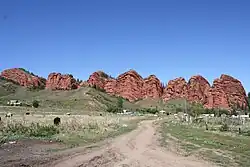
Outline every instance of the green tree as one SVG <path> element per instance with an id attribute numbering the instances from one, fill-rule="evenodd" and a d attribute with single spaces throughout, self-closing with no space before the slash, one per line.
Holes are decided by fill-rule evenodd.
<path id="1" fill-rule="evenodd" d="M 250 100 L 250 92 L 248 92 L 248 97 Z"/>
<path id="2" fill-rule="evenodd" d="M 193 103 L 191 106 L 189 115 L 190 114 L 192 116 L 197 117 L 199 115 L 204 113 L 205 111 L 205 110 L 202 105 L 203 104 L 198 103 Z"/>
<path id="3" fill-rule="evenodd" d="M 124 108 L 123 107 L 123 101 L 122 97 L 118 97 L 117 103 L 117 107 L 120 109 Z"/>
<path id="4" fill-rule="evenodd" d="M 34 108 L 38 108 L 39 106 L 39 102 L 36 100 L 35 99 L 32 103 L 32 105 Z"/>

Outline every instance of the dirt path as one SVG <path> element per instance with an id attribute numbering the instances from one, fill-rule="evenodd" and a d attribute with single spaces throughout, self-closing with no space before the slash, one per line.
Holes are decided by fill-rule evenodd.
<path id="1" fill-rule="evenodd" d="M 152 121 L 143 121 L 137 129 L 125 135 L 119 137 L 113 140 L 112 143 L 102 148 L 99 148 L 88 153 L 74 155 L 57 161 L 45 166 L 58 167 L 113 167 L 111 166 L 118 167 L 195 167 L 199 166 L 206 167 L 212 166 L 210 163 L 199 160 L 194 157 L 182 157 L 175 154 L 171 152 L 167 151 L 160 147 L 157 143 L 156 131 Z"/>

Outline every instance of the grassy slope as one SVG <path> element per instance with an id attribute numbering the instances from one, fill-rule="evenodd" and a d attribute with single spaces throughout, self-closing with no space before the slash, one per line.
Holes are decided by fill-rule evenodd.
<path id="1" fill-rule="evenodd" d="M 60 91 L 62 90 L 54 91 L 46 90 L 34 91 L 30 91 L 25 88 L 3 80 L 0 80 L 0 104 L 6 104 L 8 100 L 13 99 L 18 99 L 29 104 L 34 100 L 39 100 L 41 107 L 46 108 L 52 108 L 74 110 L 98 111 L 107 109 L 107 105 L 116 105 L 117 101 L 117 97 L 111 96 L 105 93 L 89 87 L 83 87 L 79 89 L 68 91 Z M 171 100 L 164 104 L 161 99 L 152 99 L 144 99 L 133 103 L 127 102 L 129 101 L 124 101 L 124 108 L 128 109 L 145 108 L 158 108 L 159 110 L 163 109 L 167 111 L 174 111 L 175 107 L 184 108 L 184 100 L 180 99 L 176 100 Z M 4 85 L 10 85 L 8 89 Z"/>
<path id="2" fill-rule="evenodd" d="M 16 92 L 18 88 L 19 90 L 21 87 L 10 82 L 8 82 L 0 78 L 0 97 L 2 96 L 6 96 Z"/>
<path id="3" fill-rule="evenodd" d="M 244 136 L 236 135 L 231 136 L 224 133 L 218 133 L 207 131 L 203 128 L 192 127 L 192 125 L 186 125 L 176 124 L 169 122 L 165 122 L 162 126 L 162 132 L 164 141 L 162 142 L 168 147 L 168 143 L 175 142 L 175 144 L 179 145 L 181 149 L 187 153 L 188 155 L 193 154 L 197 155 L 221 165 L 222 166 L 228 166 L 229 164 L 232 166 L 240 166 L 245 167 L 250 166 L 250 141 L 249 137 Z"/>
<path id="4" fill-rule="evenodd" d="M 59 91 L 61 90 L 56 91 L 46 90 L 34 91 L 30 91 L 23 87 L 18 86 L 8 82 L 1 80 L 0 85 L 0 103 L 6 104 L 8 100 L 13 99 L 18 99 L 28 104 L 31 104 L 33 100 L 39 100 L 41 108 L 54 108 L 66 110 L 66 109 L 71 110 L 99 111 L 105 110 L 107 107 L 107 105 L 116 105 L 117 101 L 117 97 L 111 96 L 105 93 L 89 87 L 83 87 L 79 89 L 67 91 Z M 124 101 L 124 108 L 130 109 L 134 109 L 138 108 L 138 105 L 131 103 L 127 101 Z M 13 88 L 8 90 L 3 86 L 7 84 L 11 84 Z"/>

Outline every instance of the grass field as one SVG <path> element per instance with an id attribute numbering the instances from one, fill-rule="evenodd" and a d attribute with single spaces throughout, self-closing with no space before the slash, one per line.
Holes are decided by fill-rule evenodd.
<path id="1" fill-rule="evenodd" d="M 106 138 L 118 135 L 129 131 L 135 128 L 138 122 L 146 118 L 144 117 L 119 116 L 113 115 L 99 116 L 77 115 L 42 115 L 36 114 L 34 115 L 15 115 L 10 118 L 2 118 L 0 130 L 0 139 L 1 143 L 11 140 L 17 140 L 26 138 L 39 139 L 53 140 L 62 142 L 69 146 L 75 146 L 88 144 L 97 142 Z M 58 116 L 61 118 L 61 124 L 58 126 L 53 125 L 53 119 Z"/>
<path id="2" fill-rule="evenodd" d="M 169 120 L 162 123 L 162 128 L 161 130 L 163 138 L 163 144 L 167 147 L 175 147 L 174 150 L 187 156 L 191 155 L 195 155 L 213 162 L 222 166 L 237 166 L 246 167 L 250 166 L 250 137 L 241 135 L 234 133 L 223 132 L 215 131 L 208 131 L 203 127 L 194 126 L 193 124 L 185 124 L 171 121 L 171 119 L 167 119 Z"/>

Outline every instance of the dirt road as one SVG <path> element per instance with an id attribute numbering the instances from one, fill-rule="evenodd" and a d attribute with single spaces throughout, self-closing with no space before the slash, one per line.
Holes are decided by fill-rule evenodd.
<path id="1" fill-rule="evenodd" d="M 205 167 L 212 166 L 210 163 L 199 160 L 193 157 L 183 157 L 179 156 L 174 153 L 165 150 L 158 145 L 157 140 L 156 130 L 153 125 L 153 121 L 143 121 L 137 129 L 125 135 L 119 137 L 115 139 L 109 144 L 102 148 L 101 147 L 88 153 L 75 155 L 61 159 L 48 165 L 50 166 L 55 167 L 120 167 Z"/>

